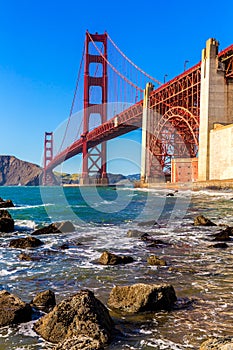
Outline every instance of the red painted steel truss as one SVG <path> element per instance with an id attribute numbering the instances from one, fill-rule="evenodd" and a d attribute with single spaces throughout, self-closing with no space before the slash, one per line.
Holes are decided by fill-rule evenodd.
<path id="1" fill-rule="evenodd" d="M 150 126 L 148 145 L 149 155 L 148 177 L 154 178 L 163 175 L 169 175 L 171 171 L 171 159 L 174 157 L 180 158 L 191 157 L 196 157 L 198 150 L 199 119 L 200 103 L 200 90 L 201 72 L 200 63 L 195 66 L 153 92 L 150 97 L 150 107 L 154 112 L 152 123 Z"/>
<path id="2" fill-rule="evenodd" d="M 228 79 L 233 79 L 233 45 L 231 45 L 231 46 L 219 53 L 219 62 L 223 64 L 222 68 L 221 65 L 219 68 L 223 69 L 225 72 L 225 78 Z"/>

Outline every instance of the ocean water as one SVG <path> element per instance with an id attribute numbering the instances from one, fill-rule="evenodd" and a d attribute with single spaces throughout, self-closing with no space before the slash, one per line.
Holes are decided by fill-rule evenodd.
<path id="1" fill-rule="evenodd" d="M 0 235 L 0 289 L 6 289 L 22 298 L 25 302 L 30 302 L 36 293 L 49 288 L 54 291 L 58 302 L 84 288 L 90 289 L 106 305 L 110 291 L 114 285 L 124 285 L 136 283 L 169 283 L 174 286 L 179 302 L 191 302 L 189 306 L 168 312 L 161 311 L 156 313 L 122 317 L 115 313 L 111 314 L 121 334 L 106 349 L 110 350 L 137 349 L 151 350 L 156 349 L 199 349 L 200 344 L 209 337 L 214 336 L 233 335 L 233 246 L 230 241 L 227 249 L 211 248 L 213 234 L 221 230 L 221 227 L 193 227 L 193 220 L 196 215 L 203 214 L 218 224 L 233 225 L 233 193 L 229 191 L 180 191 L 173 197 L 167 197 L 168 190 L 143 190 L 131 188 L 20 187 L 0 187 L 0 197 L 12 199 L 16 206 L 9 210 L 15 221 L 15 233 Z M 44 235 L 39 237 L 45 244 L 40 248 L 25 250 L 35 257 L 35 261 L 21 261 L 18 257 L 22 250 L 9 248 L 9 243 L 12 238 L 28 236 L 34 229 L 55 221 L 70 220 L 75 224 L 76 232 L 67 234 Z M 27 323 L 0 329 L 0 350 L 49 349 L 54 347 L 36 335 L 32 329 L 34 321 Z M 105 249 L 117 254 L 131 255 L 135 260 L 132 264 L 117 266 L 101 266 L 96 261 Z M 160 248 L 150 247 L 140 239 L 126 236 L 129 229 L 136 229 L 151 234 L 154 238 L 163 240 L 171 244 Z M 148 266 L 147 259 L 152 253 L 166 260 L 167 266 L 162 267 Z M 150 220 L 156 221 L 159 225 L 139 226 L 138 224 Z M 64 250 L 60 248 L 65 242 L 69 248 Z"/>

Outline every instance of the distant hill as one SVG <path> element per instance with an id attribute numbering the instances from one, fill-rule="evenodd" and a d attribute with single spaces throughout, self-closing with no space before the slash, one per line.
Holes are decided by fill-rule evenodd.
<path id="1" fill-rule="evenodd" d="M 40 180 L 43 170 L 41 167 L 35 164 L 21 160 L 13 156 L 4 155 L 0 155 L 0 186 L 16 186 L 20 185 L 25 186 L 37 186 L 40 184 Z M 58 183 L 67 184 L 78 184 L 79 180 L 80 174 L 74 174 L 62 173 L 54 172 L 54 184 L 60 184 Z M 133 182 L 139 179 L 141 175 L 136 174 L 125 176 L 121 174 L 115 174 L 109 173 L 108 176 L 110 184 L 126 184 L 127 186 L 127 181 Z"/>
<path id="2" fill-rule="evenodd" d="M 132 175 L 127 175 L 126 178 L 131 181 L 133 182 L 134 181 L 139 181 L 140 179 L 140 174 L 130 174 Z"/>
<path id="3" fill-rule="evenodd" d="M 134 174 L 125 176 L 121 174 L 116 174 L 108 173 L 109 184 L 114 184 L 118 183 L 127 184 L 127 181 L 133 182 L 139 180 L 140 178 L 140 174 Z M 78 184 L 79 182 L 80 174 L 76 174 L 62 173 L 54 172 L 54 174 L 57 179 L 58 183 L 67 184 Z"/>
<path id="4" fill-rule="evenodd" d="M 23 161 L 13 156 L 4 155 L 0 155 L 0 186 L 15 186 L 19 185 L 28 186 L 35 186 L 39 185 L 39 180 L 42 173 L 42 168 L 35 164 L 29 162 Z"/>

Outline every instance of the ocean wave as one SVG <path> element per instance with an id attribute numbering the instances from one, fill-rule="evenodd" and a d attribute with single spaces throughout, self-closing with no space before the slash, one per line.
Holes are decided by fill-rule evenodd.
<path id="1" fill-rule="evenodd" d="M 44 207 L 53 206 L 56 204 L 51 203 L 46 203 L 48 204 L 31 205 L 26 205 L 11 207 L 7 209 L 11 210 L 21 210 L 30 209 Z M 6 208 L 1 208 L 1 210 L 5 209 Z"/>
<path id="2" fill-rule="evenodd" d="M 32 220 L 15 220 L 15 230 L 19 231 L 30 230 L 35 230 L 36 227 L 36 223 Z"/>
<path id="3" fill-rule="evenodd" d="M 201 197 L 205 196 L 212 197 L 230 199 L 233 197 L 232 192 L 232 190 L 216 190 L 206 189 L 200 190 L 184 189 L 180 189 L 175 193 L 175 197 Z M 137 192 L 143 192 L 158 195 L 160 196 L 165 195 L 168 193 L 173 193 L 174 191 L 173 189 L 165 188 L 160 189 L 156 188 L 123 188 L 119 190 Z"/>

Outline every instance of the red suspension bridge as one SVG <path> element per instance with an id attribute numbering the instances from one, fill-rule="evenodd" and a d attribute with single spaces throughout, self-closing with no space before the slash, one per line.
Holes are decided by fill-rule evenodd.
<path id="1" fill-rule="evenodd" d="M 170 81 L 163 84 L 146 73 L 130 60 L 118 47 L 107 33 L 101 34 L 92 34 L 86 32 L 85 43 L 77 79 L 76 87 L 68 120 L 62 134 L 55 135 L 51 132 L 45 132 L 44 151 L 44 170 L 43 185 L 51 184 L 52 178 L 52 170 L 60 164 L 78 154 L 82 153 L 82 173 L 81 184 L 88 184 L 92 183 L 107 184 L 107 173 L 106 142 L 109 140 L 139 128 L 143 128 L 145 152 L 142 179 L 144 181 L 160 179 L 171 174 L 171 159 L 176 158 L 195 158 L 198 153 L 199 140 L 201 85 L 201 62 L 192 67 Z M 233 79 L 233 44 L 224 51 L 217 53 L 219 64 L 224 64 L 224 78 L 227 83 Z"/>

